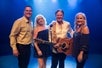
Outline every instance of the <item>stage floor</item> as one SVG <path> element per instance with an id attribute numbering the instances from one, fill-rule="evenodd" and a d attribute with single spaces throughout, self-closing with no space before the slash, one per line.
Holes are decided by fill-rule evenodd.
<path id="1" fill-rule="evenodd" d="M 7 55 L 5 56 L 0 56 L 0 68 L 18 68 L 17 63 L 17 58 L 12 55 Z M 88 60 L 86 61 L 85 68 L 102 68 L 102 55 L 96 54 L 98 55 L 94 54 L 90 54 Z M 66 60 L 65 61 L 65 68 L 75 68 L 76 64 L 76 63 L 73 57 L 71 56 L 67 56 Z M 38 64 L 37 59 L 32 56 L 34 55 L 31 55 L 29 66 L 29 68 L 38 68 Z M 47 67 L 45 68 L 50 68 L 51 64 L 51 57 L 49 57 L 47 61 Z"/>

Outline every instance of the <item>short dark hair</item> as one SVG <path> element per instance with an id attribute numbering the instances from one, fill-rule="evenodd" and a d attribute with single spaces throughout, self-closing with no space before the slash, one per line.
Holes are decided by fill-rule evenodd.
<path id="1" fill-rule="evenodd" d="M 58 9 L 55 13 L 55 16 L 58 12 L 62 12 L 64 16 L 64 11 L 62 9 Z"/>
<path id="2" fill-rule="evenodd" d="M 28 5 L 26 5 L 25 8 L 28 7 L 30 7 L 32 10 L 32 6 Z"/>

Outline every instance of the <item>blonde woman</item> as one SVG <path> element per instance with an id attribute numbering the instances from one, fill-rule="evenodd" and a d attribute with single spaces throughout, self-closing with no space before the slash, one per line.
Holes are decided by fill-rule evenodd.
<path id="1" fill-rule="evenodd" d="M 51 48 L 50 50 L 50 45 L 42 43 L 39 43 L 39 41 L 36 42 L 35 40 L 34 45 L 34 51 L 35 49 L 34 54 L 34 58 L 35 56 L 38 60 L 39 66 L 39 68 L 46 68 L 46 64 L 47 58 L 50 56 L 51 52 L 50 54 L 51 50 L 50 52 Z M 48 40 L 48 31 L 46 23 L 47 23 L 45 17 L 43 15 L 39 14 L 35 17 L 35 21 L 34 34 L 34 39 L 39 38 L 43 40 L 49 41 Z"/>
<path id="2" fill-rule="evenodd" d="M 80 12 L 76 14 L 75 19 L 75 23 L 74 21 L 75 24 L 74 29 L 75 27 L 75 31 L 73 35 L 73 55 L 75 58 L 77 63 L 77 67 L 75 68 L 84 68 L 85 62 L 87 58 L 88 54 L 88 50 L 89 40 L 89 29 L 87 25 L 87 21 L 86 16 L 84 13 Z"/>

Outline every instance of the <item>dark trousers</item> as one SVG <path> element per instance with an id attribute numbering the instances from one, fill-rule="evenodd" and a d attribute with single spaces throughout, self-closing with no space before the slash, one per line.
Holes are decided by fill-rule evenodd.
<path id="1" fill-rule="evenodd" d="M 31 54 L 30 50 L 31 52 L 30 47 L 30 43 L 29 45 L 17 44 L 17 48 L 19 52 L 18 61 L 19 68 L 28 68 L 29 61 L 30 59 L 30 52 Z"/>
<path id="2" fill-rule="evenodd" d="M 59 68 L 64 68 L 64 63 L 66 56 L 65 54 L 61 53 L 56 53 L 58 54 L 52 53 L 52 59 L 51 68 L 57 68 L 58 62 L 59 64 Z"/>

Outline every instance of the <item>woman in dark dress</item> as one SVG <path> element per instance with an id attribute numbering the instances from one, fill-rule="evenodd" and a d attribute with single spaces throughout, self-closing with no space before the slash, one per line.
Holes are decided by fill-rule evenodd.
<path id="1" fill-rule="evenodd" d="M 86 17 L 84 13 L 80 12 L 76 14 L 75 19 L 75 31 L 73 35 L 73 56 L 75 57 L 77 65 L 76 68 L 84 68 L 85 62 L 88 56 L 88 52 L 89 38 L 89 30 L 87 24 Z"/>
<path id="2" fill-rule="evenodd" d="M 35 40 L 34 43 L 34 51 L 35 49 L 34 53 L 34 57 L 38 58 L 39 68 L 46 68 L 46 64 L 47 58 L 52 54 L 50 53 L 51 51 L 50 45 L 40 42 L 42 41 L 37 41 Z M 44 16 L 40 14 L 36 16 L 35 21 L 34 34 L 34 39 L 41 39 L 42 40 L 48 41 L 48 30 L 46 24 L 46 20 Z"/>

